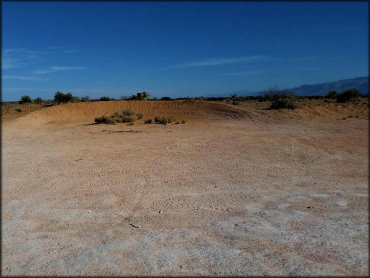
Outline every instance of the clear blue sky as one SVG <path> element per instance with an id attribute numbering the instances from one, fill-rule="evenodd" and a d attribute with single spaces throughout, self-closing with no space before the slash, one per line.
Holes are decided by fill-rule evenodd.
<path id="1" fill-rule="evenodd" d="M 105 95 L 117 98 L 144 90 L 157 97 L 166 96 L 179 97 L 183 96 L 216 95 L 240 90 L 254 92 L 274 86 L 286 88 L 302 85 L 357 77 L 368 76 L 368 2 L 198 2 L 65 2 L 2 2 L 2 101 L 17 100 L 23 95 L 52 99 L 57 90 L 80 96 L 88 95 L 93 98 Z"/>

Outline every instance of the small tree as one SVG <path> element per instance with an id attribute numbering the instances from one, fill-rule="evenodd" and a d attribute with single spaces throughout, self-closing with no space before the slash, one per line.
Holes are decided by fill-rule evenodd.
<path id="1" fill-rule="evenodd" d="M 73 94 L 69 93 L 65 94 L 59 91 L 57 92 L 56 93 L 54 97 L 54 101 L 59 104 L 62 103 L 66 103 L 72 101 L 73 96 L 71 95 Z"/>
<path id="2" fill-rule="evenodd" d="M 273 109 L 278 109 L 282 108 L 295 109 L 297 106 L 296 102 L 297 98 L 293 93 L 285 93 L 284 91 L 284 94 L 277 94 L 272 96 L 272 102 L 270 108 Z"/>
<path id="3" fill-rule="evenodd" d="M 150 96 L 149 93 L 148 93 L 144 91 L 141 93 L 141 94 L 143 98 L 143 100 L 147 100 L 149 97 Z"/>
<path id="4" fill-rule="evenodd" d="M 21 101 L 19 102 L 24 103 L 32 103 L 32 99 L 27 95 L 21 97 Z"/>
<path id="5" fill-rule="evenodd" d="M 110 101 L 111 100 L 110 97 L 106 96 L 104 96 L 100 98 L 100 101 Z"/>
<path id="6" fill-rule="evenodd" d="M 37 104 L 40 104 L 44 101 L 42 99 L 38 97 L 39 98 L 37 98 L 33 101 Z"/>
<path id="7" fill-rule="evenodd" d="M 81 97 L 80 101 L 82 102 L 86 102 L 90 101 L 90 97 L 88 96 L 84 96 L 86 97 Z"/>
<path id="8" fill-rule="evenodd" d="M 71 102 L 74 103 L 80 102 L 81 100 L 81 98 L 76 96 L 72 96 Z"/>
<path id="9" fill-rule="evenodd" d="M 336 99 L 337 98 L 337 94 L 336 91 L 330 91 L 325 97 L 325 98 L 330 99 Z"/>
<path id="10" fill-rule="evenodd" d="M 355 88 L 351 88 L 344 91 L 340 94 L 337 97 L 337 102 L 342 103 L 353 101 L 355 101 L 359 99 L 360 98 L 360 94 L 359 90 Z"/>

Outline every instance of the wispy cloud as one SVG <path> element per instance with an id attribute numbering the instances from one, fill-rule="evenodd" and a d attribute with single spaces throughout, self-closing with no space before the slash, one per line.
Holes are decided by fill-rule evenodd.
<path id="1" fill-rule="evenodd" d="M 298 69 L 302 71 L 320 71 L 320 69 L 312 67 L 299 67 Z"/>
<path id="2" fill-rule="evenodd" d="M 230 76 L 247 75 L 249 75 L 262 74 L 268 72 L 266 71 L 239 71 L 241 72 L 236 72 L 222 73 L 219 75 Z"/>
<path id="3" fill-rule="evenodd" d="M 263 61 L 269 58 L 266 56 L 258 55 L 254 55 L 252 56 L 235 57 L 223 58 L 213 58 L 195 61 L 190 62 L 186 63 L 178 64 L 163 68 L 161 69 L 163 70 L 181 68 L 197 67 L 214 66 L 224 65 L 237 64 L 241 64 L 259 61 Z"/>
<path id="4" fill-rule="evenodd" d="M 5 70 L 19 68 L 27 66 L 31 64 L 36 64 L 40 62 L 46 55 L 50 55 L 71 54 L 78 53 L 81 51 L 76 49 L 63 47 L 50 47 L 46 49 L 41 51 L 37 51 L 21 48 L 3 49 L 2 54 L 2 69 Z"/>
<path id="5" fill-rule="evenodd" d="M 63 71 L 80 70 L 84 70 L 87 68 L 75 66 L 53 66 L 46 69 L 38 70 L 34 71 L 34 75 L 43 75 L 55 72 Z"/>
<path id="6" fill-rule="evenodd" d="M 81 52 L 79 51 L 81 50 L 72 49 L 68 49 L 63 51 L 65 52 L 63 53 L 68 54 L 73 54 Z"/>
<path id="7" fill-rule="evenodd" d="M 21 67 L 31 63 L 33 63 L 37 62 L 37 59 L 39 55 L 39 52 L 29 50 L 22 48 L 15 48 L 11 49 L 4 49 L 2 53 L 2 68 L 3 70 Z"/>
<path id="8" fill-rule="evenodd" d="M 71 66 L 53 66 L 45 69 L 40 69 L 35 71 L 30 74 L 20 75 L 5 75 L 4 74 L 3 79 L 9 79 L 25 81 L 46 81 L 47 79 L 48 78 L 42 76 L 49 74 L 62 71 L 83 70 L 87 69 L 85 67 Z"/>
<path id="9" fill-rule="evenodd" d="M 47 79 L 43 77 L 32 75 L 6 75 L 2 77 L 5 81 L 5 79 L 9 79 L 25 81 L 46 81 Z"/>

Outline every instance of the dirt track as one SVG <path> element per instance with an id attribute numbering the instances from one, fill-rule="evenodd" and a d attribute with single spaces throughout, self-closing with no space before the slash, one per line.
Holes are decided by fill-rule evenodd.
<path id="1" fill-rule="evenodd" d="M 69 104 L 43 109 L 3 123 L 2 250 L 2 270 L 4 275 L 366 275 L 368 270 L 368 105 L 345 105 L 327 104 L 313 108 L 305 107 L 292 111 L 274 111 L 261 109 L 264 104 L 244 104 L 239 107 L 203 102 L 123 102 Z M 96 116 L 116 111 L 127 107 L 144 114 L 144 119 L 157 115 L 172 116 L 179 120 L 186 119 L 187 124 L 171 125 L 145 125 L 141 122 L 133 126 L 115 125 L 89 125 Z"/>

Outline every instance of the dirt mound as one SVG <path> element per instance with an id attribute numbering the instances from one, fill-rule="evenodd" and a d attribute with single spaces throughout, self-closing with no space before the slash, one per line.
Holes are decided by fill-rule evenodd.
<path id="1" fill-rule="evenodd" d="M 110 115 L 116 112 L 122 111 L 124 109 L 130 109 L 138 113 L 144 113 L 143 119 L 153 118 L 158 115 L 159 116 L 167 117 L 171 116 L 178 120 L 197 121 L 206 120 L 231 118 L 235 119 L 246 118 L 247 112 L 239 110 L 224 104 L 198 101 L 105 101 L 102 102 L 71 103 L 50 107 L 37 111 L 31 113 L 21 118 L 11 120 L 6 124 L 17 126 L 17 128 L 27 128 L 60 127 L 94 123 L 94 118 L 104 115 Z"/>

